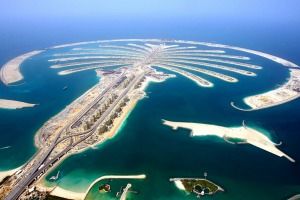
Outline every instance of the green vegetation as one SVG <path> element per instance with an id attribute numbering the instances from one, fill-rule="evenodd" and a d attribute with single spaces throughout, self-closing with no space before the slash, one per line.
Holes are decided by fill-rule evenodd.
<path id="1" fill-rule="evenodd" d="M 213 194 L 214 193 L 218 190 L 218 186 L 211 182 L 205 179 L 183 179 L 181 181 L 184 186 L 186 191 L 189 193 L 193 192 L 195 188 L 197 185 L 201 187 L 202 190 L 207 189 L 209 190 L 209 194 Z"/>
<path id="2" fill-rule="evenodd" d="M 105 193 L 110 191 L 110 185 L 108 184 L 102 184 L 99 188 L 99 192 L 101 193 Z"/>

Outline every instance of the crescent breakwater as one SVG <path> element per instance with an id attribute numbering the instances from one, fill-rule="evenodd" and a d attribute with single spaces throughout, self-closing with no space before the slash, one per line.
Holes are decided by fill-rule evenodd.
<path id="1" fill-rule="evenodd" d="M 22 62 L 28 58 L 38 54 L 44 51 L 45 50 L 36 50 L 38 51 L 33 51 L 16 57 L 5 64 L 2 67 L 0 71 L 0 78 L 2 82 L 6 85 L 22 80 L 23 78 L 22 74 L 20 73 L 20 69 L 19 69 Z"/>
<path id="2" fill-rule="evenodd" d="M 216 68 L 231 71 L 248 76 L 256 76 L 256 73 L 235 68 L 197 61 L 219 62 L 256 69 L 261 69 L 261 67 L 253 64 L 237 62 L 229 60 L 217 59 L 211 57 L 227 58 L 244 60 L 248 60 L 251 58 L 243 56 L 226 55 L 224 50 L 219 49 L 229 49 L 245 52 L 266 58 L 290 68 L 291 78 L 287 83 L 278 89 L 262 94 L 255 95 L 245 98 L 244 102 L 252 108 L 250 109 L 245 109 L 237 107 L 232 101 L 231 106 L 242 111 L 250 111 L 263 109 L 279 105 L 293 100 L 299 97 L 300 85 L 299 66 L 291 62 L 273 55 L 249 49 L 233 46 L 214 43 L 192 41 L 186 40 L 172 40 L 150 39 L 117 39 L 115 40 L 102 40 L 74 43 L 50 47 L 49 49 L 53 49 L 80 45 L 95 44 L 100 44 L 99 46 L 104 49 L 111 50 L 119 49 L 120 50 L 109 55 L 109 52 L 97 52 L 98 48 L 86 49 L 87 50 L 93 50 L 93 52 L 65 53 L 61 53 L 53 55 L 60 58 L 51 59 L 48 61 L 59 62 L 70 61 L 80 59 L 109 59 L 108 62 L 101 61 L 79 62 L 73 64 L 58 64 L 51 66 L 54 68 L 69 67 L 86 64 L 96 64 L 83 67 L 69 69 L 59 72 L 60 76 L 81 71 L 113 66 L 119 65 L 120 67 L 125 66 L 129 66 L 139 60 L 141 55 L 151 50 L 155 45 L 147 43 L 149 42 L 162 43 L 173 43 L 176 45 L 165 46 L 163 53 L 165 55 L 160 66 L 179 73 L 196 82 L 199 86 L 206 87 L 211 87 L 213 84 L 201 77 L 185 72 L 177 68 L 182 68 L 195 70 L 182 64 L 196 64 L 194 65 Z M 35 51 L 16 57 L 4 65 L 1 69 L 0 78 L 6 85 L 17 81 L 23 78 L 19 70 L 20 64 L 26 59 L 43 51 Z M 219 78 L 228 82 L 238 82 L 236 78 L 223 74 L 204 69 L 199 69 L 195 71 Z M 128 43 L 128 47 L 124 47 L 120 46 L 103 44 L 110 42 L 147 42 L 144 46 L 132 43 Z M 180 48 L 178 44 L 199 45 L 210 47 L 218 49 L 208 50 L 199 50 L 194 46 Z M 76 51 L 85 49 L 86 48 L 74 48 Z M 64 56 L 76 56 L 74 57 L 62 57 Z M 117 59 L 115 62 L 110 59 Z M 90 56 L 96 54 L 99 56 Z M 127 60 L 120 62 L 123 59 Z M 172 65 L 169 68 L 168 64 Z"/>
<path id="3" fill-rule="evenodd" d="M 145 96 L 144 87 L 151 80 L 162 81 L 173 76 L 158 72 L 152 67 L 156 66 L 164 68 L 182 75 L 197 83 L 201 87 L 212 87 L 214 78 L 218 78 L 229 84 L 234 84 L 238 82 L 238 79 L 224 74 L 228 71 L 236 72 L 249 78 L 255 77 L 256 73 L 229 67 L 198 62 L 199 66 L 218 68 L 221 72 L 216 72 L 205 69 L 189 67 L 187 64 L 196 64 L 195 60 L 200 60 L 203 56 L 203 60 L 222 63 L 223 59 L 205 58 L 205 56 L 239 60 L 239 62 L 224 60 L 224 63 L 236 65 L 242 67 L 247 67 L 251 70 L 261 69 L 261 67 L 256 65 L 243 63 L 252 58 L 241 56 L 237 56 L 222 54 L 226 51 L 213 51 L 208 54 L 198 51 L 189 52 L 191 47 L 178 47 L 175 45 L 167 45 L 161 43 L 166 42 L 201 45 L 220 48 L 229 48 L 231 46 L 206 43 L 178 40 L 167 41 L 163 40 L 108 40 L 102 41 L 79 43 L 59 46 L 50 48 L 51 49 L 94 43 L 116 42 L 117 41 L 128 42 L 132 41 L 137 42 L 158 42 L 158 45 L 150 44 L 139 45 L 135 44 L 128 44 L 124 49 L 123 46 L 103 45 L 96 49 L 104 52 L 111 51 L 111 55 L 99 56 L 85 56 L 88 54 L 66 54 L 54 55 L 56 59 L 48 59 L 49 62 L 55 62 L 55 68 L 61 68 L 57 66 L 67 66 L 73 68 L 58 72 L 58 74 L 65 74 L 79 72 L 85 70 L 92 70 L 96 69 L 101 78 L 100 82 L 84 95 L 77 99 L 56 116 L 47 121 L 44 125 L 38 132 L 35 138 L 37 141 L 36 143 L 40 150 L 24 167 L 24 170 L 19 174 L 13 175 L 9 181 L 10 193 L 5 194 L 7 200 L 17 199 L 21 196 L 26 197 L 26 192 L 29 186 L 33 185 L 47 174 L 56 165 L 71 154 L 83 151 L 100 143 L 113 136 L 119 126 L 138 100 Z M 234 139 L 238 135 L 248 143 L 258 147 L 278 156 L 284 156 L 294 163 L 294 160 L 279 150 L 270 142 L 259 133 L 248 130 L 244 127 L 237 129 L 222 127 L 218 127 L 221 131 L 218 136 L 229 138 L 231 135 Z M 101 59 L 111 59 L 111 63 L 100 65 L 90 65 L 93 59 Z M 286 66 L 294 67 L 289 62 L 282 59 L 276 59 L 268 54 L 261 53 L 261 56 L 281 62 Z M 191 72 L 184 70 L 196 71 L 210 77 L 209 81 Z M 75 65 L 64 63 L 74 60 L 81 60 Z M 101 67 L 114 67 L 118 65 L 120 67 L 113 70 L 109 69 L 105 70 Z M 134 52 L 140 52 L 132 56 L 125 56 Z M 122 56 L 116 56 L 123 50 Z M 184 54 L 178 53 L 179 48 Z M 88 66 L 80 66 L 83 63 Z M 84 59 L 92 60 L 88 62 Z M 253 51 L 249 49 L 248 53 Z M 242 134 L 233 134 L 238 132 Z"/>
<path id="4" fill-rule="evenodd" d="M 115 70 L 106 70 L 98 71 L 101 77 L 99 84 L 92 89 L 84 96 L 75 101 L 71 106 L 69 106 L 57 116 L 50 119 L 41 129 L 38 133 L 40 135 L 35 138 L 40 141 L 38 142 L 40 150 L 24 167 L 22 173 L 16 174 L 10 178 L 8 182 L 11 189 L 10 193 L 6 195 L 5 199 L 17 199 L 21 196 L 27 199 L 27 187 L 33 184 L 51 170 L 56 163 L 58 163 L 72 153 L 79 152 L 104 141 L 109 137 L 109 132 L 116 126 L 115 122 L 117 118 L 127 115 L 130 110 L 124 108 L 129 105 L 144 97 L 145 93 L 143 90 L 151 80 L 162 81 L 174 76 L 158 72 L 154 69 L 149 67 L 148 62 L 155 58 L 156 52 L 163 47 L 157 46 L 151 50 L 151 54 L 130 68 L 119 68 Z"/>
<path id="5" fill-rule="evenodd" d="M 291 76 L 287 82 L 281 86 L 276 89 L 260 94 L 252 96 L 247 97 L 243 100 L 247 105 L 251 107 L 251 109 L 245 109 L 237 107 L 232 101 L 231 105 L 235 108 L 242 111 L 252 111 L 259 110 L 276 106 L 289 102 L 296 99 L 300 97 L 300 70 L 290 69 L 290 76 Z"/>

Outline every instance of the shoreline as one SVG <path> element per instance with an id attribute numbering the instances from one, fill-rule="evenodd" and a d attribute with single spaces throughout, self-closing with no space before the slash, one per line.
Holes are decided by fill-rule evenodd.
<path id="1" fill-rule="evenodd" d="M 291 62 L 276 56 L 262 52 L 254 50 L 233 46 L 214 43 L 205 42 L 201 42 L 185 40 L 173 40 L 167 41 L 159 39 L 115 39 L 111 40 L 98 40 L 83 42 L 72 43 L 60 45 L 52 46 L 47 49 L 55 49 L 59 48 L 75 46 L 79 45 L 100 43 L 111 42 L 129 42 L 133 41 L 146 42 L 159 42 L 157 43 L 165 42 L 169 42 L 187 44 L 193 44 L 211 47 L 223 48 L 227 49 L 231 49 L 248 53 L 256 55 L 273 61 L 283 65 L 289 67 L 299 68 L 299 66 Z M 36 50 L 16 57 L 4 64 L 0 70 L 0 78 L 2 82 L 6 85 L 16 82 L 23 79 L 23 77 L 19 69 L 22 62 L 28 58 L 34 55 L 41 53 L 46 50 Z"/>
<path id="2" fill-rule="evenodd" d="M 287 67 L 294 67 L 299 68 L 299 66 L 294 63 L 273 55 L 258 51 L 245 48 L 221 44 L 205 42 L 199 42 L 187 40 L 172 40 L 152 39 L 114 39 L 110 40 L 98 40 L 82 42 L 72 43 L 60 45 L 58 45 L 50 47 L 50 49 L 54 49 L 59 48 L 74 46 L 85 44 L 105 43 L 106 42 L 132 42 L 136 41 L 143 42 L 171 42 L 175 43 L 192 44 L 201 45 L 210 47 L 214 47 L 230 49 L 241 51 L 252 54 L 257 55 L 281 64 Z"/>
<path id="3" fill-rule="evenodd" d="M 46 126 L 49 121 L 55 119 L 53 118 L 60 116 L 61 114 L 62 116 L 66 109 L 73 105 L 72 104 L 77 102 L 77 101 L 82 99 L 83 98 L 90 92 L 97 87 L 101 80 L 101 78 L 97 73 L 97 77 L 99 78 L 99 81 L 93 86 L 81 95 L 68 105 L 60 110 L 59 112 L 45 122 L 38 130 L 35 134 L 34 137 L 34 146 L 38 149 L 39 149 L 42 147 L 38 145 L 40 144 L 38 137 L 40 137 L 40 132 L 43 131 L 44 126 Z"/>
<path id="4" fill-rule="evenodd" d="M 2 99 L 0 99 L 0 109 L 18 109 L 25 108 L 34 107 L 38 105 L 39 104 L 32 104 L 24 102 L 12 100 Z"/>
<path id="5" fill-rule="evenodd" d="M 234 105 L 234 102 L 231 102 L 232 107 L 242 111 L 252 111 L 259 110 L 276 106 L 287 103 L 296 99 L 300 97 L 300 92 L 298 91 L 300 86 L 300 70 L 290 69 L 290 77 L 287 82 L 286 82 L 278 88 L 262 93 L 259 94 L 246 97 L 243 99 L 244 103 L 250 107 L 252 108 L 246 109 L 240 108 Z"/>
<path id="6" fill-rule="evenodd" d="M 130 114 L 131 112 L 137 104 L 140 99 L 133 98 L 123 109 L 123 111 L 122 115 L 114 120 L 114 126 L 108 131 L 104 133 L 104 137 L 98 142 L 93 145 L 92 145 L 80 150 L 71 151 L 62 159 L 61 159 L 53 165 L 51 170 L 41 176 L 39 180 L 36 185 L 44 190 L 48 190 L 52 189 L 56 192 L 52 195 L 58 196 L 64 198 L 68 198 L 68 195 L 64 195 L 67 194 L 71 194 L 69 195 L 76 197 L 73 199 L 80 199 L 82 193 L 77 193 L 71 190 L 67 190 L 62 188 L 58 186 L 55 189 L 45 186 L 44 179 L 45 175 L 46 176 L 54 170 L 62 161 L 66 159 L 70 156 L 74 154 L 77 154 L 82 153 L 87 150 L 91 148 L 96 148 L 107 140 L 109 139 L 113 139 L 121 129 L 122 125 Z M 152 78 L 148 77 L 147 77 L 145 82 L 143 82 L 141 87 L 137 90 L 142 91 L 144 91 L 151 82 L 163 82 L 164 80 L 162 81 L 156 80 Z"/>
<path id="7" fill-rule="evenodd" d="M 287 158 L 291 163 L 296 161 L 290 157 L 277 148 L 275 144 L 266 136 L 264 134 L 245 126 L 243 121 L 243 126 L 239 127 L 225 127 L 216 125 L 204 124 L 200 123 L 178 122 L 163 120 L 163 125 L 170 126 L 175 132 L 178 128 L 182 128 L 186 129 L 191 130 L 191 137 L 198 136 L 217 136 L 224 139 L 233 138 L 240 139 L 245 141 L 245 143 L 250 144 L 268 152 L 279 157 L 283 157 Z"/>
<path id="8" fill-rule="evenodd" d="M 12 175 L 23 167 L 23 165 L 17 168 L 5 171 L 0 171 L 0 181 L 2 181 L 5 177 L 10 176 Z"/>
<path id="9" fill-rule="evenodd" d="M 3 65 L 0 70 L 0 80 L 7 86 L 12 83 L 19 81 L 23 79 L 23 76 L 20 71 L 20 67 L 23 62 L 27 59 L 44 51 L 45 50 L 36 50 L 31 52 L 23 54 L 14 58 Z"/>

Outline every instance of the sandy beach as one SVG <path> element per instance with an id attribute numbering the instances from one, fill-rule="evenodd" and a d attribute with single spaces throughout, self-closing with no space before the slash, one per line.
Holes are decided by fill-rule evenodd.
<path id="1" fill-rule="evenodd" d="M 185 191 L 185 190 L 184 186 L 180 180 L 178 180 L 174 181 L 175 184 L 178 189 Z"/>
<path id="2" fill-rule="evenodd" d="M 37 105 L 38 104 L 33 104 L 17 101 L 14 100 L 0 99 L 0 108 L 11 109 L 19 109 L 27 107 L 33 107 Z"/>
<path id="3" fill-rule="evenodd" d="M 51 193 L 51 195 L 52 195 L 65 198 L 80 199 L 84 199 L 91 187 L 97 182 L 104 179 L 142 179 L 146 178 L 146 175 L 130 175 L 126 176 L 120 175 L 108 175 L 110 176 L 105 176 L 101 177 L 93 182 L 87 190 L 86 194 L 82 193 L 78 193 L 60 188 L 61 187 L 55 187 Z M 97 146 L 106 141 L 106 139 L 112 139 L 120 129 L 121 126 L 124 121 L 128 116 L 132 110 L 135 106 L 139 99 L 135 98 L 131 98 L 131 99 L 127 105 L 123 107 L 123 111 L 122 115 L 114 120 L 114 124 L 113 127 L 107 132 L 103 134 L 104 138 L 93 146 L 93 147 Z M 161 81 L 156 81 L 155 79 L 147 77 L 140 88 L 139 87 L 139 91 L 144 91 L 150 82 L 159 82 Z M 59 164 L 63 160 L 74 153 L 80 153 L 88 149 L 89 148 L 84 148 L 84 149 L 77 151 L 72 152 L 67 154 L 67 156 L 54 164 L 53 168 Z M 41 177 L 39 182 L 37 186 L 44 189 L 48 190 L 52 189 L 43 185 L 43 183 L 42 178 L 46 176 L 46 174 L 52 171 L 49 171 Z"/>
<path id="4" fill-rule="evenodd" d="M 173 128 L 173 130 L 177 130 L 178 128 L 182 128 L 191 130 L 191 136 L 206 136 L 211 135 L 217 136 L 223 138 L 223 137 L 230 138 L 235 138 L 243 140 L 249 144 L 250 144 L 280 157 L 285 157 L 292 162 L 296 161 L 278 149 L 274 143 L 265 135 L 255 130 L 250 128 L 240 127 L 235 127 L 233 128 L 214 125 L 205 124 L 197 123 L 174 122 L 163 120 L 163 124 L 169 126 Z"/>
<path id="5" fill-rule="evenodd" d="M 22 62 L 28 58 L 35 55 L 40 53 L 44 51 L 42 50 L 36 50 L 38 51 L 33 51 L 19 56 L 11 60 L 4 65 L 1 69 L 0 74 L 0 78 L 3 83 L 7 85 L 11 83 L 13 83 L 22 80 L 23 78 L 22 74 L 20 72 L 19 68 Z"/>
<path id="6" fill-rule="evenodd" d="M 39 182 L 36 186 L 39 190 L 44 191 L 50 191 L 50 194 L 54 196 L 70 199 L 75 200 L 84 200 L 86 197 L 91 188 L 98 182 L 102 180 L 109 179 L 145 179 L 146 177 L 145 173 L 140 175 L 108 175 L 100 177 L 91 183 L 88 188 L 87 188 L 85 193 L 81 193 L 68 190 L 62 188 L 58 186 L 57 186 L 53 188 L 44 186 L 42 182 Z"/>
<path id="7" fill-rule="evenodd" d="M 292 70 L 291 68 L 290 73 L 291 78 L 283 85 L 282 86 L 268 92 L 260 94 L 247 97 L 243 100 L 248 105 L 254 110 L 262 109 L 275 106 L 286 103 L 300 97 L 300 93 L 296 91 L 295 90 L 299 89 L 300 83 L 299 85 L 300 75 L 300 70 Z"/>
<path id="8" fill-rule="evenodd" d="M 4 179 L 4 178 L 13 174 L 22 168 L 22 166 L 19 167 L 11 170 L 5 171 L 0 171 L 0 181 Z"/>
<path id="9" fill-rule="evenodd" d="M 142 175 L 109 175 L 103 176 L 97 179 L 91 184 L 90 185 L 88 189 L 86 191 L 83 199 L 85 198 L 92 187 L 98 182 L 102 180 L 109 179 L 146 179 L 146 175 L 144 174 L 140 174 Z"/>
<path id="10" fill-rule="evenodd" d="M 59 197 L 66 198 L 74 200 L 83 200 L 85 196 L 85 194 L 83 193 L 79 193 L 63 189 L 64 188 L 59 187 L 55 187 L 50 193 L 51 195 Z"/>

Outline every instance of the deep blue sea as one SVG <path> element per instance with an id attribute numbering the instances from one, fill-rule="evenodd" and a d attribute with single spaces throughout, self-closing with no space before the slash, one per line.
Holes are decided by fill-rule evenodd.
<path id="1" fill-rule="evenodd" d="M 242 106 L 246 106 L 241 102 L 244 97 L 273 89 L 278 84 L 283 84 L 288 76 L 287 68 L 266 59 L 245 53 L 241 54 L 251 57 L 251 63 L 263 66 L 256 78 L 234 75 L 240 80 L 236 85 L 202 76 L 214 82 L 214 88 L 201 88 L 191 81 L 179 75 L 162 83 L 152 83 L 145 89 L 149 97 L 139 101 L 128 117 L 122 128 L 114 138 L 97 147 L 69 157 L 50 173 L 46 176 L 46 180 L 60 169 L 61 175 L 59 187 L 82 192 L 92 181 L 100 176 L 110 174 L 146 174 L 148 179 L 139 181 L 130 181 L 133 185 L 133 189 L 139 191 L 138 195 L 131 194 L 130 199 L 195 199 L 194 194 L 188 195 L 176 188 L 175 184 L 168 181 L 172 177 L 202 177 L 204 172 L 208 172 L 208 178 L 223 187 L 227 191 L 204 199 L 285 199 L 294 194 L 300 193 L 300 157 L 299 153 L 300 135 L 300 99 L 274 108 L 252 112 L 243 112 L 233 109 L 230 105 L 231 100 Z M 19 24 L 18 28 L 22 32 L 17 32 L 12 25 L 5 25 L 6 32 L 0 36 L 0 65 L 19 55 L 34 50 L 67 43 L 93 40 L 125 38 L 166 38 L 213 42 L 252 49 L 272 54 L 300 65 L 300 42 L 298 38 L 300 30 L 289 24 L 250 24 L 246 26 L 233 21 L 222 24 L 213 21 L 209 23 L 204 21 L 190 23 L 178 22 L 145 24 L 141 22 L 117 24 L 116 22 L 95 25 L 92 21 L 79 27 L 70 22 L 58 24 L 49 22 L 37 29 L 35 24 Z M 14 99 L 31 103 L 40 103 L 37 107 L 18 110 L 10 110 L 0 109 L 0 147 L 13 146 L 8 149 L 0 150 L 0 170 L 13 169 L 25 163 L 36 151 L 33 142 L 34 133 L 49 119 L 63 109 L 87 90 L 97 83 L 98 79 L 93 70 L 59 77 L 56 70 L 48 68 L 51 64 L 47 63 L 48 51 L 24 61 L 21 68 L 26 84 L 16 87 L 8 87 L 0 85 L 0 98 Z M 189 137 L 189 131 L 183 130 L 173 131 L 168 127 L 162 125 L 161 119 L 216 124 L 224 126 L 239 126 L 243 120 L 260 122 L 275 131 L 283 142 L 282 151 L 296 160 L 295 164 L 249 145 L 241 146 L 231 145 L 216 137 Z M 89 199 L 114 199 L 113 196 L 98 196 L 96 185 L 91 192 Z M 115 182 L 117 188 L 127 183 L 126 181 Z M 61 90 L 65 85 L 69 86 L 67 91 Z"/>

